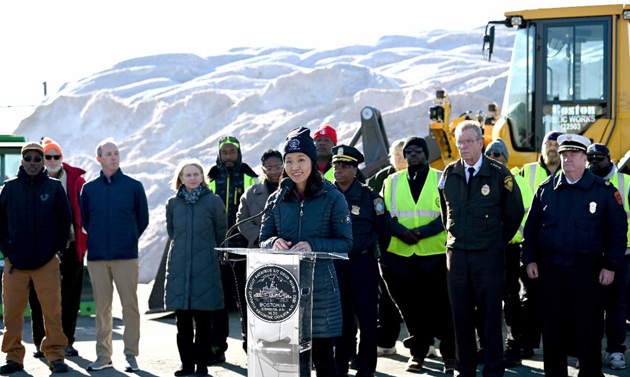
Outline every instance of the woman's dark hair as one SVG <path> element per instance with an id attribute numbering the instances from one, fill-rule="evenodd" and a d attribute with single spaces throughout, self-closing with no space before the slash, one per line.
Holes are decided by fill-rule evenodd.
<path id="1" fill-rule="evenodd" d="M 261 157 L 261 163 L 265 164 L 264 163 L 268 158 L 275 157 L 281 160 L 282 162 L 283 158 L 282 155 L 278 150 L 272 149 L 268 149 L 264 151 Z"/>
<path id="2" fill-rule="evenodd" d="M 305 197 L 311 197 L 319 191 L 323 185 L 323 178 L 318 169 L 317 162 L 310 158 L 309 159 L 311 162 L 311 173 L 307 179 L 305 191 L 304 193 Z M 279 181 L 281 181 L 288 176 L 286 172 L 286 166 L 282 173 Z M 280 190 L 280 187 L 277 189 Z"/>

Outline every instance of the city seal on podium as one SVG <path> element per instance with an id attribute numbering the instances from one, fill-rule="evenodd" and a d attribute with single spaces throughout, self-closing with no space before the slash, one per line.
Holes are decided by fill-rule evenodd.
<path id="1" fill-rule="evenodd" d="M 300 295 L 297 279 L 286 269 L 277 265 L 266 265 L 257 269 L 250 274 L 247 280 L 245 289 L 246 301 L 249 308 L 256 317 L 267 322 L 277 323 L 285 321 L 293 315 L 299 306 Z"/>

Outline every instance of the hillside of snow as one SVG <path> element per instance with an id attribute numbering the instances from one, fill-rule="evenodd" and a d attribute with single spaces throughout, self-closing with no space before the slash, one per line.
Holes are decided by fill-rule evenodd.
<path id="1" fill-rule="evenodd" d="M 242 144 L 243 161 L 259 171 L 261 152 L 267 148 L 280 148 L 289 129 L 304 125 L 312 130 L 324 122 L 337 128 L 339 143 L 348 142 L 360 124 L 360 110 L 367 105 L 380 110 L 390 141 L 412 135 L 427 136 L 429 123 L 428 111 L 433 102 L 436 88 L 444 88 L 449 94 L 455 115 L 471 110 L 484 110 L 490 102 L 502 103 L 513 38 L 511 33 L 498 33 L 492 62 L 487 62 L 481 54 L 482 28 L 466 32 L 432 31 L 413 36 L 389 36 L 381 38 L 374 46 L 359 45 L 329 50 L 288 48 L 236 48 L 222 55 L 203 57 L 190 54 L 174 54 L 143 57 L 122 62 L 108 69 L 77 81 L 67 83 L 22 121 L 15 133 L 33 141 L 47 135 L 62 144 L 67 163 L 87 169 L 86 180 L 96 176 L 101 168 L 94 159 L 96 143 L 111 135 L 119 142 L 122 170 L 143 182 L 149 200 L 150 224 L 140 241 L 140 282 L 153 281 L 167 240 L 164 207 L 167 198 L 174 195 L 168 184 L 178 162 L 188 156 L 200 158 L 208 170 L 216 161 L 218 140 L 225 135 L 235 135 Z"/>

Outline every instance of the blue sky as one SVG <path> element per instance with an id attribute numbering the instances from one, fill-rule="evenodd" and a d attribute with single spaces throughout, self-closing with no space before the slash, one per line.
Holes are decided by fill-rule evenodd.
<path id="1" fill-rule="evenodd" d="M 485 25 L 487 21 L 503 19 L 503 12 L 522 9 L 523 2 L 494 0 L 476 1 L 465 0 L 419 2 L 396 0 L 381 1 L 363 0 L 275 1 L 233 0 L 224 2 L 196 0 L 167 1 L 159 0 L 84 0 L 63 1 L 5 1 L 0 7 L 0 32 L 2 43 L 2 58 L 0 62 L 0 133 L 9 133 L 44 99 L 42 82 L 47 81 L 49 97 L 64 83 L 81 78 L 108 68 L 121 61 L 136 57 L 166 53 L 193 53 L 203 56 L 220 54 L 232 48 L 246 46 L 285 46 L 327 48 L 359 44 L 373 44 L 382 36 L 394 34 L 413 35 L 420 31 L 437 29 L 466 30 Z M 569 2 L 558 0 L 529 0 L 526 8 L 567 6 Z M 620 2 L 572 0 L 569 5 L 594 5 Z M 447 4 L 447 8 L 439 8 L 439 4 Z"/>

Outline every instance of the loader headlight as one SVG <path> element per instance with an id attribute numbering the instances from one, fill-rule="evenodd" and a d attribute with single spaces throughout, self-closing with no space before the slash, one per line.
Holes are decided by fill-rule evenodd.
<path id="1" fill-rule="evenodd" d="M 523 18 L 520 16 L 514 16 L 510 18 L 510 20 L 511 26 L 516 27 L 517 27 L 523 24 Z"/>

